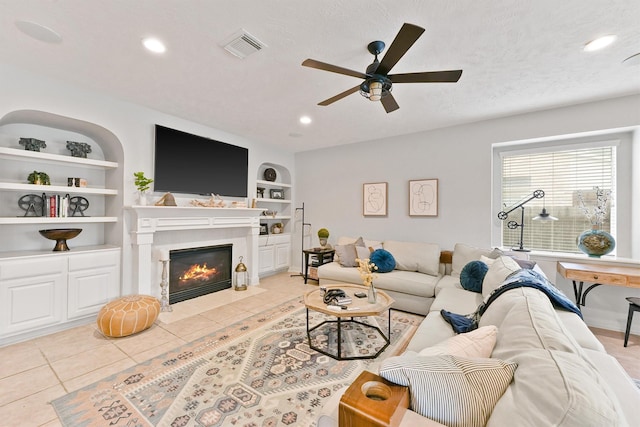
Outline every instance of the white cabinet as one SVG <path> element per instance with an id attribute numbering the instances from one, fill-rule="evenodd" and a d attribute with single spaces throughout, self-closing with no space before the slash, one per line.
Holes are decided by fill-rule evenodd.
<path id="1" fill-rule="evenodd" d="M 119 250 L 111 250 L 77 255 L 69 258 L 67 319 L 71 319 L 88 316 L 97 313 L 101 307 L 118 296 L 120 291 L 119 283 L 120 269 L 119 263 L 120 257 Z"/>
<path id="2" fill-rule="evenodd" d="M 67 272 L 67 261 L 65 257 L 41 258 L 35 259 L 24 259 L 0 262 L 0 338 L 6 336 L 59 323 L 63 320 L 64 310 L 64 300 L 66 296 Z"/>
<path id="3" fill-rule="evenodd" d="M 8 340 L 17 341 L 22 333 L 27 337 L 38 335 L 38 330 L 58 326 L 62 329 L 65 323 L 95 315 L 101 307 L 120 293 L 120 248 L 86 247 L 73 252 L 61 252 L 43 255 L 35 253 L 31 255 L 20 255 L 4 253 L 0 260 L 0 345 Z"/>
<path id="4" fill-rule="evenodd" d="M 260 236 L 259 243 L 259 276 L 265 276 L 288 269 L 290 262 L 291 245 L 290 241 L 290 237 L 287 233 L 286 235 L 280 235 Z"/>

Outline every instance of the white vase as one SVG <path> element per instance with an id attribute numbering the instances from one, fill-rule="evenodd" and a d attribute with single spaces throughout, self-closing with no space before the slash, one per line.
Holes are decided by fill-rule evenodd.
<path id="1" fill-rule="evenodd" d="M 367 298 L 369 303 L 374 305 L 377 301 L 377 292 L 373 283 L 372 281 L 368 289 Z"/>
<path id="2" fill-rule="evenodd" d="M 147 194 L 148 193 L 139 191 L 137 194 L 138 198 L 138 203 L 136 203 L 140 206 L 147 206 Z"/>

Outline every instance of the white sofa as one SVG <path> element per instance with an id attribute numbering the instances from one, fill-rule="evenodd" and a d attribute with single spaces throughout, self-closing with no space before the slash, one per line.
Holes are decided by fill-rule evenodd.
<path id="1" fill-rule="evenodd" d="M 493 328 L 496 332 L 488 354 L 479 356 L 472 347 L 470 354 L 458 353 L 459 342 L 464 341 L 467 334 L 457 335 L 441 314 L 441 309 L 460 314 L 472 313 L 507 276 L 521 267 L 507 257 L 501 257 L 490 266 L 482 284 L 482 293 L 466 291 L 460 284 L 459 271 L 469 262 L 487 255 L 490 251 L 457 244 L 453 252 L 451 274 L 440 275 L 434 289 L 436 295 L 426 315 L 403 355 L 387 359 L 381 363 L 380 373 L 390 381 L 409 386 L 412 405 L 402 420 L 401 426 L 438 426 L 438 421 L 447 426 L 485 425 L 490 426 L 634 426 L 640 424 L 640 391 L 615 358 L 611 357 L 577 314 L 555 308 L 545 294 L 533 288 L 517 288 L 505 292 L 490 305 L 479 320 L 479 328 L 470 335 Z M 452 361 L 470 363 L 503 363 L 515 369 L 512 379 L 501 389 L 496 381 L 474 376 L 483 369 L 473 369 L 471 376 L 446 373 L 442 378 L 443 369 L 437 369 L 434 380 L 431 363 L 444 364 Z M 324 408 L 318 419 L 318 427 L 337 426 L 338 404 L 342 393 L 338 392 Z M 474 420 L 460 418 L 474 406 L 466 401 L 460 401 L 460 396 L 473 397 L 479 400 Z M 459 380 L 476 389 L 466 394 L 453 387 Z M 478 398 L 484 392 L 497 393 L 497 402 Z M 465 339 L 473 347 L 481 344 L 485 339 Z"/>

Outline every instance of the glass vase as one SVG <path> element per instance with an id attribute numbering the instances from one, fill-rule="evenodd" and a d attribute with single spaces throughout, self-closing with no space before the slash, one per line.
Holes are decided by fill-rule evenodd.
<path id="1" fill-rule="evenodd" d="M 578 248 L 584 253 L 591 257 L 600 257 L 609 253 L 615 248 L 615 240 L 612 235 L 607 232 L 602 230 L 597 226 L 593 226 L 591 230 L 584 231 L 578 238 Z"/>
<path id="2" fill-rule="evenodd" d="M 375 304 L 377 301 L 377 292 L 373 283 L 372 281 L 370 285 L 368 288 L 367 299 L 370 304 Z"/>

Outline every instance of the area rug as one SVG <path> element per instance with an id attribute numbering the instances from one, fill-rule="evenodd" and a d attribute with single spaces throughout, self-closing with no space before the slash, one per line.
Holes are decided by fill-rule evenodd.
<path id="1" fill-rule="evenodd" d="M 365 369 L 376 371 L 380 360 L 403 351 L 423 317 L 392 310 L 391 323 L 391 345 L 377 358 L 372 360 L 338 361 L 310 349 L 306 332 L 306 311 L 300 297 L 287 302 L 155 358 L 51 402 L 64 426 L 123 426 L 132 427 L 161 426 L 238 426 L 247 427 L 270 426 L 314 426 L 318 412 L 329 398 L 338 390 L 349 384 Z M 360 328 L 357 324 L 341 335 L 345 346 L 358 353 L 375 352 L 385 344 L 370 328 Z M 316 335 L 314 346 L 322 347 L 336 344 L 335 324 L 327 324 L 323 333 Z M 389 319 L 385 316 L 369 317 L 365 319 L 387 333 Z M 310 322 L 313 326 L 331 318 L 323 314 L 310 311 Z"/>

